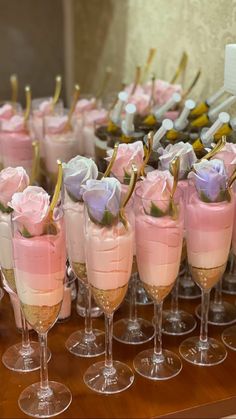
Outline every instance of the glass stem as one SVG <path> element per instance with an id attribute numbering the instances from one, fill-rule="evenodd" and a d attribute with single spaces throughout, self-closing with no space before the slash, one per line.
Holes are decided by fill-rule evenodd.
<path id="1" fill-rule="evenodd" d="M 113 313 L 111 314 L 105 314 L 105 374 L 110 375 L 114 374 L 115 370 L 113 366 L 112 348 L 113 328 Z"/>
<path id="2" fill-rule="evenodd" d="M 161 362 L 163 358 L 162 351 L 162 317 L 163 301 L 157 303 L 155 301 L 154 306 L 154 355 L 154 360 L 157 362 Z"/>
<path id="3" fill-rule="evenodd" d="M 91 289 L 89 285 L 85 285 L 85 334 L 88 335 L 92 334 L 92 324 L 91 307 Z"/>
<path id="4" fill-rule="evenodd" d="M 202 290 L 202 297 L 201 314 L 201 318 L 200 337 L 200 344 L 202 349 L 207 349 L 208 347 L 208 316 L 210 297 L 210 291 L 208 290 L 209 291 Z"/>
<path id="5" fill-rule="evenodd" d="M 222 279 L 220 279 L 220 281 L 216 284 L 215 288 L 214 299 L 214 304 L 222 304 Z"/>
<path id="6" fill-rule="evenodd" d="M 137 275 L 135 274 L 133 274 L 131 278 L 130 298 L 129 313 L 129 320 L 132 322 L 136 322 L 137 320 L 137 314 L 136 295 L 136 291 L 137 279 Z"/>
<path id="7" fill-rule="evenodd" d="M 171 312 L 175 314 L 178 314 L 178 299 L 179 283 L 179 279 L 177 278 L 176 282 L 173 288 L 171 296 Z"/>
<path id="8" fill-rule="evenodd" d="M 39 336 L 40 350 L 40 386 L 39 397 L 40 397 L 44 398 L 49 396 L 53 393 L 52 392 L 49 386 L 48 379 L 47 355 L 47 333 L 41 333 L 37 336 Z"/>
<path id="9" fill-rule="evenodd" d="M 22 331 L 22 347 L 19 352 L 20 352 L 21 355 L 24 356 L 30 355 L 33 351 L 33 349 L 31 348 L 29 336 L 28 326 L 23 312 L 21 308 L 20 310 L 21 315 Z"/>

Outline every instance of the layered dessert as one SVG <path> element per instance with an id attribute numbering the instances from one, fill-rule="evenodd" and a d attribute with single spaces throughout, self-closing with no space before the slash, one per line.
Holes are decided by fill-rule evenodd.
<path id="1" fill-rule="evenodd" d="M 0 212 L 0 249 L 1 247 L 0 254 L 0 260 L 1 270 L 5 280 L 12 291 L 16 293 L 16 286 L 13 266 L 12 243 L 12 232 L 11 219 L 11 215 L 7 213 Z"/>
<path id="2" fill-rule="evenodd" d="M 97 225 L 89 221 L 86 233 L 87 274 L 88 272 L 88 278 L 92 291 L 95 300 L 98 305 L 106 314 L 110 314 L 114 312 L 122 302 L 127 291 L 129 278 L 131 273 L 133 256 L 133 231 L 130 229 L 126 230 L 123 224 L 120 222 L 115 226 L 108 228 Z"/>
<path id="3" fill-rule="evenodd" d="M 23 311 L 28 322 L 38 333 L 46 333 L 56 320 L 60 311 L 63 298 L 66 256 L 65 247 L 65 239 L 64 228 L 57 225 L 57 234 L 48 234 L 32 237 L 23 237 L 20 232 L 16 232 L 13 239 L 14 258 L 17 289 Z"/>
<path id="4" fill-rule="evenodd" d="M 211 289 L 221 277 L 225 270 L 230 248 L 232 233 L 234 210 L 233 198 L 231 202 L 224 201 L 217 203 L 207 203 L 200 200 L 197 193 L 193 193 L 190 201 L 187 206 L 187 248 L 189 265 L 194 279 L 200 287 L 206 290 Z"/>
<path id="5" fill-rule="evenodd" d="M 0 144 L 2 156 L 2 162 L 4 167 L 15 167 L 20 166 L 24 167 L 28 174 L 31 174 L 33 156 L 32 139 L 27 128 L 25 124 L 24 117 L 19 115 L 15 115 L 8 120 L 1 121 L 0 138 Z"/>

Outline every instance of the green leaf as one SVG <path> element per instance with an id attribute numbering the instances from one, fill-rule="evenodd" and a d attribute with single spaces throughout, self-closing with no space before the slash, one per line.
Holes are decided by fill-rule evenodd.
<path id="1" fill-rule="evenodd" d="M 108 226 L 111 226 L 117 218 L 118 217 L 114 217 L 112 213 L 110 211 L 106 210 L 105 211 L 103 215 L 103 217 L 100 223 L 100 224 Z"/>
<path id="2" fill-rule="evenodd" d="M 158 207 L 152 202 L 151 205 L 150 211 L 150 215 L 154 217 L 161 217 L 166 215 L 166 212 L 165 212 Z"/>
<path id="3" fill-rule="evenodd" d="M 13 209 L 9 207 L 5 207 L 0 201 L 0 210 L 2 213 L 6 213 L 10 214 L 13 210 Z"/>
<path id="4" fill-rule="evenodd" d="M 46 235 L 57 235 L 57 229 L 56 225 L 52 222 L 51 223 L 47 223 L 44 228 L 43 234 Z"/>
<path id="5" fill-rule="evenodd" d="M 211 203 L 214 201 L 211 201 L 205 193 L 201 191 L 200 194 L 200 200 L 201 200 L 206 203 Z"/>
<path id="6" fill-rule="evenodd" d="M 127 172 L 126 172 L 124 168 L 124 176 L 123 181 L 125 185 L 129 185 L 130 183 L 131 175 Z"/>
<path id="7" fill-rule="evenodd" d="M 23 228 L 21 232 L 22 236 L 26 238 L 32 238 L 33 237 L 26 228 L 26 227 L 23 226 Z"/>
<path id="8" fill-rule="evenodd" d="M 226 201 L 230 202 L 231 201 L 231 197 L 229 192 L 227 188 L 226 190 L 221 190 L 218 195 L 214 201 L 210 200 L 208 196 L 203 192 L 201 191 L 199 196 L 202 201 L 206 203 L 214 203 Z"/>

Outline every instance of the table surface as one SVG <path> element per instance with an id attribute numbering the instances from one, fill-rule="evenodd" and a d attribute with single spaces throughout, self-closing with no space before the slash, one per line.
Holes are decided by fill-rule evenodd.
<path id="1" fill-rule="evenodd" d="M 57 417 L 67 418 L 152 418 L 156 417 L 195 418 L 219 418 L 236 412 L 236 352 L 229 350 L 227 358 L 222 364 L 212 367 L 198 367 L 183 361 L 183 368 L 179 375 L 169 380 L 156 382 L 143 378 L 135 373 L 135 380 L 133 385 L 127 390 L 122 393 L 107 396 L 97 394 L 88 389 L 83 382 L 83 374 L 92 363 L 102 359 L 102 356 L 91 359 L 79 358 L 72 355 L 65 349 L 65 342 L 70 334 L 83 326 L 83 319 L 76 314 L 75 307 L 73 307 L 72 317 L 65 323 L 57 323 L 49 333 L 48 344 L 52 353 L 52 358 L 49 364 L 49 379 L 64 383 L 71 389 L 73 400 L 67 411 Z M 33 383 L 39 381 L 39 371 L 19 374 L 8 370 L 0 362 L 0 381 L 1 385 L 0 408 L 0 418 L 21 418 L 28 417 L 19 410 L 17 402 L 19 395 L 24 388 Z M 14 327 L 13 316 L 7 294 L 0 304 L 0 356 L 6 348 L 20 340 L 20 335 Z M 152 346 L 153 342 L 141 345 L 125 345 L 114 341 L 113 349 L 114 359 L 121 360 L 132 367 L 132 362 L 136 353 Z M 178 353 L 178 347 L 185 337 L 171 337 L 163 336 L 163 346 Z M 201 300 L 197 299 L 192 301 L 180 300 L 180 306 L 193 313 L 196 306 Z M 139 314 L 150 319 L 153 312 L 153 306 L 139 307 Z M 209 335 L 220 339 L 220 334 L 224 328 L 209 326 Z M 115 319 L 127 314 L 127 304 L 123 304 L 115 315 Z M 104 325 L 103 318 L 94 320 L 94 325 L 103 329 Z M 197 328 L 191 335 L 199 334 L 199 323 Z M 236 297 L 227 297 L 228 300 L 234 302 Z"/>

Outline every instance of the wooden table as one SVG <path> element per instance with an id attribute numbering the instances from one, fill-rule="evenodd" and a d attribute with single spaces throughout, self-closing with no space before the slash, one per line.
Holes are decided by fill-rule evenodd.
<path id="1" fill-rule="evenodd" d="M 71 389 L 73 400 L 68 410 L 57 417 L 70 418 L 152 418 L 156 417 L 177 418 L 219 418 L 236 412 L 236 352 L 229 350 L 227 359 L 219 366 L 205 368 L 192 365 L 183 361 L 183 368 L 180 374 L 174 378 L 166 381 L 154 382 L 143 378 L 136 374 L 133 386 L 124 392 L 116 395 L 108 396 L 99 395 L 89 390 L 83 383 L 83 374 L 91 364 L 102 357 L 92 359 L 78 358 L 67 352 L 64 345 L 67 338 L 72 332 L 83 326 L 83 319 L 77 315 L 73 306 L 73 314 L 69 321 L 55 325 L 49 333 L 48 343 L 52 353 L 52 358 L 49 364 L 49 378 L 64 383 Z M 18 409 L 17 400 L 22 390 L 29 385 L 39 380 L 39 372 L 23 374 L 15 373 L 8 370 L 0 362 L 0 418 L 23 418 L 27 417 Z M 6 348 L 20 340 L 20 336 L 14 327 L 12 311 L 6 294 L 0 304 L 0 356 Z M 114 341 L 114 359 L 124 361 L 132 367 L 132 360 L 139 351 L 151 347 L 152 342 L 142 345 L 125 345 Z M 163 343 L 165 347 L 178 353 L 178 347 L 183 337 L 163 337 Z M 199 300 L 189 302 L 181 300 L 181 306 L 192 313 Z M 220 335 L 224 327 L 209 327 L 210 336 L 220 339 Z M 139 313 L 148 318 L 152 317 L 152 306 L 140 308 Z M 116 319 L 127 312 L 127 306 L 125 303 L 116 314 Z M 95 325 L 103 329 L 103 318 L 94 321 Z M 235 297 L 231 297 L 227 300 L 234 302 Z M 198 334 L 199 327 L 192 334 Z"/>

